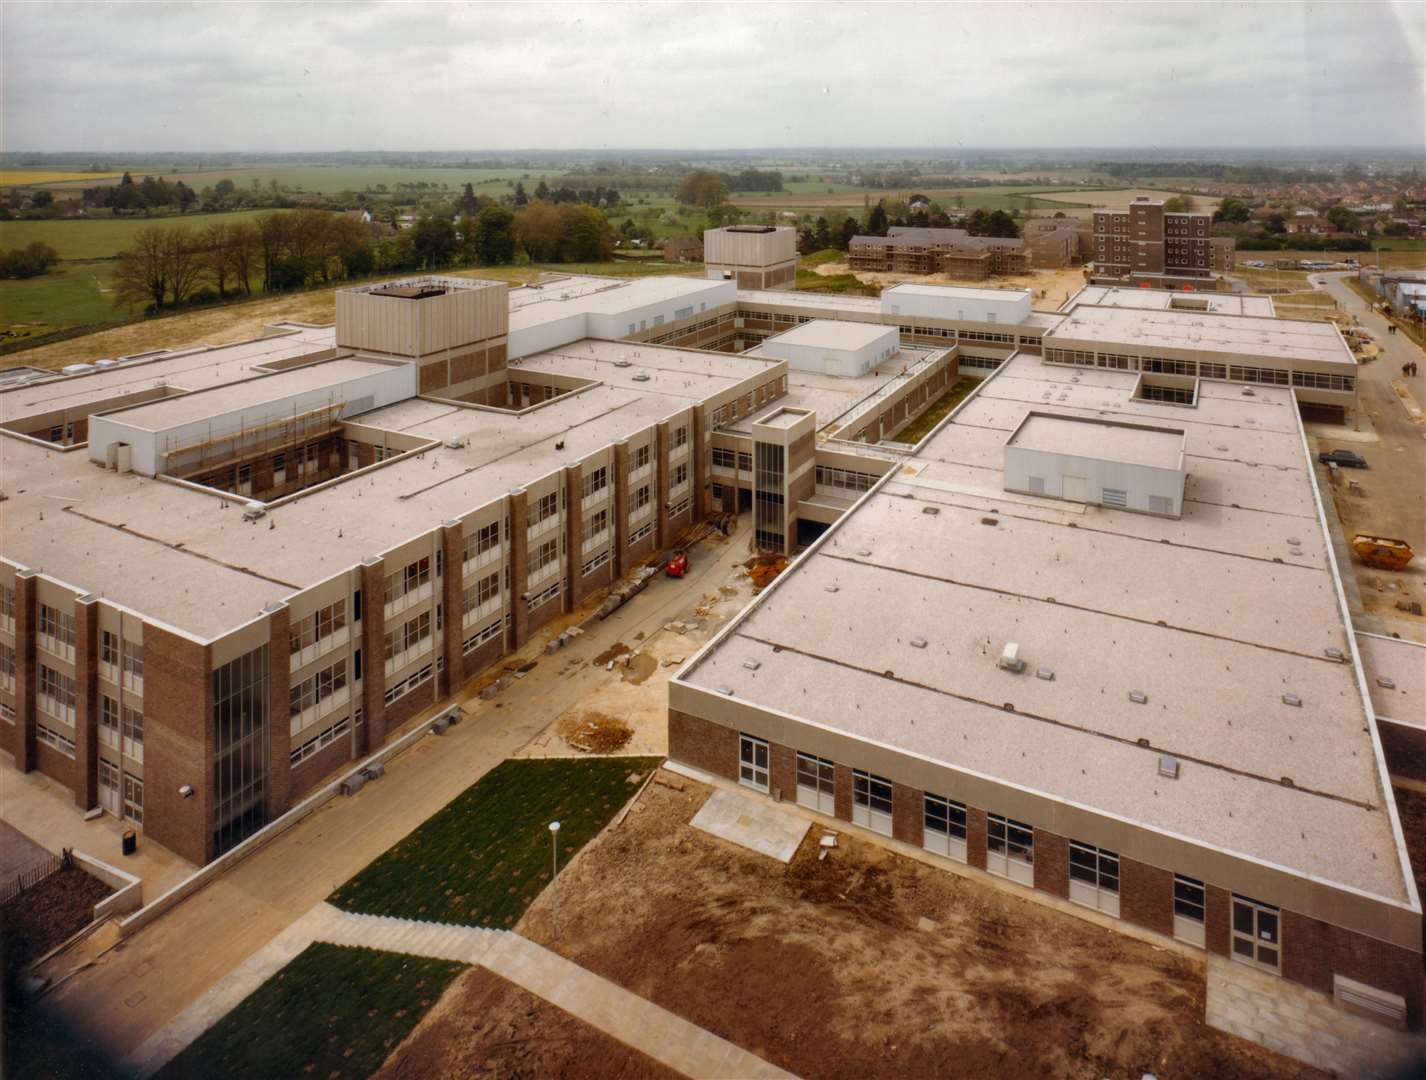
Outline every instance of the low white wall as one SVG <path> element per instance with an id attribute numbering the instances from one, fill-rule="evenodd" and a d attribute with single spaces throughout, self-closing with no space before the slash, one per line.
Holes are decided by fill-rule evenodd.
<path id="1" fill-rule="evenodd" d="M 94 906 L 94 920 L 98 921 L 113 915 L 122 915 L 136 910 L 142 906 L 142 879 L 121 870 L 91 856 L 76 851 L 72 853 L 74 861 L 86 872 L 115 890 L 112 894 Z"/>

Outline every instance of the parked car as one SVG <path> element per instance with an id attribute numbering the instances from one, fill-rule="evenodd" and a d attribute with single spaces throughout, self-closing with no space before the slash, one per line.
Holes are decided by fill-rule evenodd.
<path id="1" fill-rule="evenodd" d="M 1363 457 L 1351 451 L 1343 449 L 1333 449 L 1335 450 L 1321 452 L 1318 456 L 1319 462 L 1326 464 L 1335 464 L 1340 467 L 1351 468 L 1367 468 L 1367 462 Z"/>

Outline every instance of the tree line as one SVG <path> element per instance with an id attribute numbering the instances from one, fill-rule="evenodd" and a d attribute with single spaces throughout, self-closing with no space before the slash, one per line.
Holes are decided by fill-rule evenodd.
<path id="1" fill-rule="evenodd" d="M 509 264 L 521 253 L 534 262 L 600 262 L 612 257 L 614 235 L 602 211 L 581 203 L 552 205 L 538 200 L 517 211 L 491 203 L 453 220 L 450 216 L 423 215 L 409 228 L 385 234 L 358 215 L 314 210 L 277 211 L 246 222 L 219 222 L 203 227 L 155 224 L 140 230 L 117 261 L 114 302 L 150 312 L 261 292 L 274 293 L 344 281 L 379 273 Z"/>
<path id="2" fill-rule="evenodd" d="M 0 252 L 0 279 L 24 279 L 39 276 L 45 273 L 60 260 L 58 252 L 51 246 L 41 241 L 35 241 L 23 248 L 12 249 Z"/>

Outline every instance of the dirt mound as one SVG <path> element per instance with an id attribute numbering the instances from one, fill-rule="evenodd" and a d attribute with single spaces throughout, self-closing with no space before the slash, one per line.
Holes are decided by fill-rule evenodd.
<path id="1" fill-rule="evenodd" d="M 376 1080 L 427 1080 L 431 1078 L 503 1078 L 529 1080 L 536 1078 L 597 1076 L 618 1080 L 670 1080 L 678 1074 L 566 1012 L 482 968 L 474 968 L 458 978 L 431 1011 L 375 1074 Z"/>
<path id="2" fill-rule="evenodd" d="M 787 567 L 788 561 L 785 556 L 774 554 L 760 554 L 748 560 L 744 565 L 749 572 L 749 577 L 755 591 L 761 591 Z"/>
<path id="3" fill-rule="evenodd" d="M 624 747 L 634 735 L 634 729 L 623 720 L 598 711 L 591 710 L 565 717 L 559 724 L 559 735 L 571 746 L 582 751 L 595 754 L 611 754 Z"/>

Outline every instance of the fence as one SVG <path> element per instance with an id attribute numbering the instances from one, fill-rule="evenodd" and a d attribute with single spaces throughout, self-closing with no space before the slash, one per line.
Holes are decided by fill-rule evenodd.
<path id="1" fill-rule="evenodd" d="M 64 856 L 52 855 L 43 861 L 25 869 L 9 880 L 0 885 L 0 906 L 4 906 L 24 892 L 38 884 L 63 866 L 65 861 Z"/>

